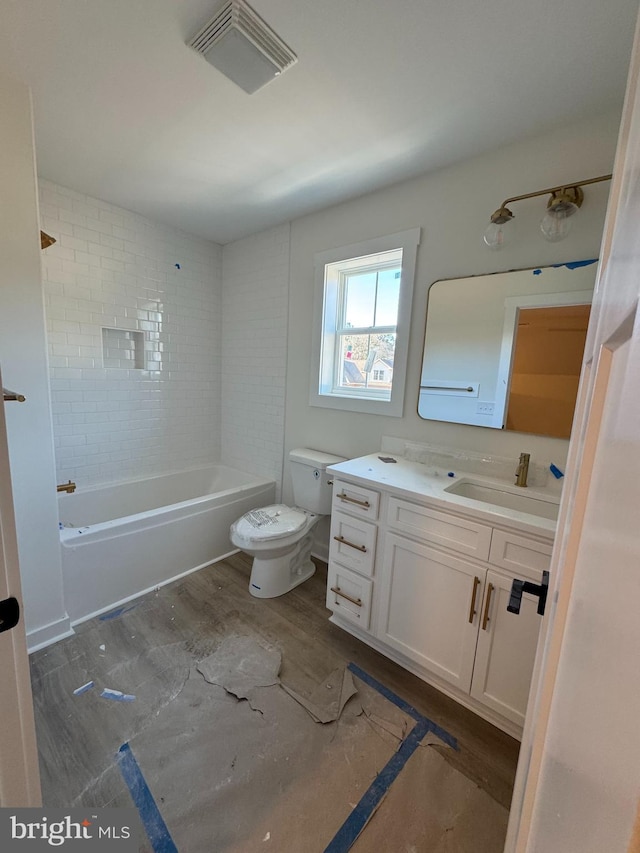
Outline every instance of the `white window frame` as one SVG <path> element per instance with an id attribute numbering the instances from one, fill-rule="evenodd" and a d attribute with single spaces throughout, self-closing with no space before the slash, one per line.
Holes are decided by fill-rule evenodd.
<path id="1" fill-rule="evenodd" d="M 315 272 L 314 310 L 310 383 L 310 405 L 347 411 L 402 417 L 403 413 L 407 363 L 409 347 L 409 334 L 417 252 L 421 229 L 417 228 L 318 253 L 314 256 Z M 327 265 L 375 255 L 402 248 L 402 261 L 391 399 L 375 398 L 376 390 L 369 388 L 364 396 L 362 390 L 334 389 L 335 361 L 336 311 L 339 294 L 339 283 L 337 279 L 330 280 L 325 273 Z"/>

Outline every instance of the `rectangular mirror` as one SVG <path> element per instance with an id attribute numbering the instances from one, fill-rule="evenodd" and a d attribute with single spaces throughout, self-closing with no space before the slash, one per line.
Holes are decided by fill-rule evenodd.
<path id="1" fill-rule="evenodd" d="M 422 418 L 568 438 L 570 433 L 598 260 L 588 260 L 548 267 L 437 281 L 432 284 L 429 291 L 418 413 Z"/>

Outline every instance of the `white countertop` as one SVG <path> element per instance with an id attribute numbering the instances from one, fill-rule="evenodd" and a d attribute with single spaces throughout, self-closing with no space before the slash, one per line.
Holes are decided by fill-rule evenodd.
<path id="1" fill-rule="evenodd" d="M 486 476 L 457 471 L 453 472 L 454 476 L 449 476 L 449 472 L 414 461 L 410 461 L 396 454 L 380 452 L 329 466 L 326 471 L 365 486 L 376 486 L 399 496 L 443 510 L 455 511 L 492 523 L 553 539 L 556 528 L 556 521 L 531 514 L 446 492 L 446 488 L 466 477 L 472 480 L 508 488 L 512 485 Z M 543 489 L 526 487 L 522 489 L 527 495 L 556 503 L 559 496 Z M 397 460 L 393 462 L 381 461 L 390 458 Z"/>

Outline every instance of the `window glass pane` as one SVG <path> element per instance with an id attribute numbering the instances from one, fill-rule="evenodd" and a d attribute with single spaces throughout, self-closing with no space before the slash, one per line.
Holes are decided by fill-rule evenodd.
<path id="1" fill-rule="evenodd" d="M 338 387 L 351 388 L 357 387 L 362 388 L 366 387 L 366 378 L 362 371 L 369 352 L 370 335 L 340 335 L 340 363 L 338 373 Z"/>
<path id="2" fill-rule="evenodd" d="M 340 335 L 339 358 L 339 366 L 337 382 L 337 389 L 363 392 L 368 390 L 379 392 L 389 398 L 392 384 L 396 333 L 383 334 Z"/>
<path id="3" fill-rule="evenodd" d="M 375 351 L 375 359 L 373 360 L 371 370 L 375 369 L 384 372 L 384 380 L 391 388 L 395 352 L 396 338 L 396 333 L 374 334 L 370 335 L 370 350 Z"/>
<path id="4" fill-rule="evenodd" d="M 394 269 L 381 270 L 378 274 L 378 278 L 377 299 L 375 313 L 375 326 L 395 326 L 397 323 L 401 270 L 398 268 Z"/>
<path id="5" fill-rule="evenodd" d="M 375 300 L 376 290 L 376 271 L 372 272 L 349 274 L 345 276 L 345 327 L 371 327 L 374 323 Z"/>

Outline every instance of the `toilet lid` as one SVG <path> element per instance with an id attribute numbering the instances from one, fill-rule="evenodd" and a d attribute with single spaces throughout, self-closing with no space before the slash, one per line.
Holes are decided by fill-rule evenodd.
<path id="1" fill-rule="evenodd" d="M 234 525 L 235 533 L 245 541 L 262 541 L 279 539 L 295 533 L 301 529 L 307 521 L 307 516 L 300 510 L 291 508 L 284 505 L 273 505 L 250 511 L 242 516 Z"/>

